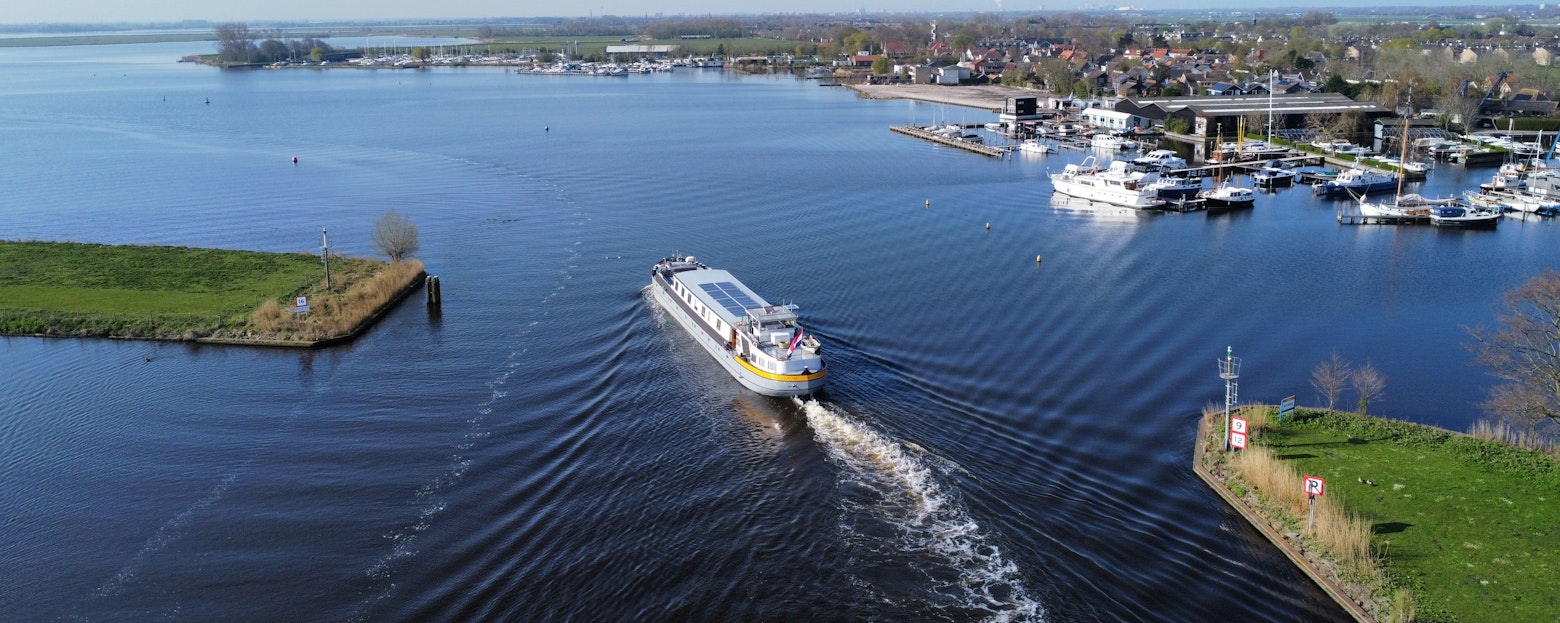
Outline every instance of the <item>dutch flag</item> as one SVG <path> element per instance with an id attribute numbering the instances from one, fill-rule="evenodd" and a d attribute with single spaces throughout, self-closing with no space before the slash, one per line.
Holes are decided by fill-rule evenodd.
<path id="1" fill-rule="evenodd" d="M 799 327 L 788 348 L 788 355 L 793 354 L 798 345 L 803 340 L 803 331 L 801 327 Z"/>

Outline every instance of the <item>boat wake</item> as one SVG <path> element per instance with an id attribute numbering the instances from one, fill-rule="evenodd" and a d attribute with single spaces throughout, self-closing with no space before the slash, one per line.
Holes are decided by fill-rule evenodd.
<path id="1" fill-rule="evenodd" d="M 543 318 L 548 317 L 552 305 L 562 294 L 578 270 L 583 242 L 578 239 L 564 248 L 563 266 L 555 276 L 554 286 L 535 303 L 533 318 L 522 325 L 514 336 L 515 342 L 487 385 L 489 395 L 464 417 L 463 432 L 450 448 L 446 469 L 415 489 L 413 496 L 417 511 L 410 521 L 381 535 L 391 546 L 361 572 L 373 586 L 344 619 L 354 623 L 373 620 L 373 609 L 392 598 L 397 589 L 396 577 L 404 561 L 418 555 L 422 548 L 421 537 L 434 527 L 448 507 L 446 499 L 451 489 L 462 483 L 474 463 L 473 456 L 481 444 L 492 436 L 487 424 L 494 411 L 509 395 L 508 382 L 531 364 L 528 343 L 537 332 L 543 330 Z M 561 200 L 575 210 L 567 222 L 577 232 L 588 219 L 588 215 L 563 194 Z"/>
<path id="2" fill-rule="evenodd" d="M 162 551 L 183 536 L 185 529 L 195 516 L 209 508 L 220 500 L 238 478 L 238 472 L 234 471 L 227 474 L 209 492 L 159 527 L 140 549 L 130 558 L 112 578 L 94 591 L 94 596 L 99 598 L 116 596 L 122 593 L 127 585 L 133 582 L 149 557 Z"/>
<path id="3" fill-rule="evenodd" d="M 1027 593 L 1017 566 L 1003 558 L 1000 549 L 954 496 L 944 492 L 927 460 L 910 453 L 900 444 L 818 401 L 795 399 L 831 460 L 842 466 L 843 489 L 850 489 L 845 530 L 849 539 L 862 550 L 861 559 L 881 556 L 884 567 L 905 565 L 931 581 L 933 590 L 923 606 L 959 615 L 950 619 L 976 615 L 993 622 L 1045 620 L 1045 607 Z"/>

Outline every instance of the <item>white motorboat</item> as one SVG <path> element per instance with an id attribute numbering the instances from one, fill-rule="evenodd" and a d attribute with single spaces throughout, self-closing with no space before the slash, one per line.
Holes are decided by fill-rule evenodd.
<path id="1" fill-rule="evenodd" d="M 1134 164 L 1154 167 L 1165 170 L 1183 169 L 1187 167 L 1187 160 L 1178 156 L 1173 150 L 1162 149 L 1153 150 L 1142 156 L 1133 160 Z"/>
<path id="2" fill-rule="evenodd" d="M 1254 204 L 1255 194 L 1252 189 L 1233 185 L 1226 182 L 1215 188 L 1202 192 L 1201 196 L 1207 209 L 1213 211 L 1251 208 Z"/>
<path id="3" fill-rule="evenodd" d="M 1093 135 L 1090 139 L 1090 145 L 1095 148 L 1113 151 L 1123 149 L 1125 143 L 1121 138 L 1108 134 L 1100 133 Z"/>
<path id="4" fill-rule="evenodd" d="M 1079 198 L 1135 208 L 1149 208 L 1161 206 L 1163 202 L 1150 184 L 1158 179 L 1157 173 L 1134 170 L 1125 161 L 1114 161 L 1105 169 L 1100 169 L 1093 156 L 1089 156 L 1081 163 L 1067 165 L 1062 172 L 1049 175 L 1056 192 Z"/>
<path id="5" fill-rule="evenodd" d="M 1021 142 L 1019 146 L 1020 151 L 1031 153 L 1046 154 L 1055 151 L 1055 148 L 1042 141 L 1037 138 L 1031 138 Z"/>

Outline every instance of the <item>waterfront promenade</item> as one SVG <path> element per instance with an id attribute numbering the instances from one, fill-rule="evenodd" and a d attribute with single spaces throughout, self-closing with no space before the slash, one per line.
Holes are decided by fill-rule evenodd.
<path id="1" fill-rule="evenodd" d="M 907 99 L 989 110 L 993 112 L 999 112 L 1008 98 L 1020 96 L 1049 97 L 1049 92 L 999 85 L 954 86 L 923 84 L 897 84 L 883 85 L 849 84 L 848 87 L 871 99 Z"/>

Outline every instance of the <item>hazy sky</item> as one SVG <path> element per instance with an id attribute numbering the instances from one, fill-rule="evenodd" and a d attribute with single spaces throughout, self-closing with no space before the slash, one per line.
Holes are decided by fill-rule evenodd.
<path id="1" fill-rule="evenodd" d="M 164 22 L 190 19 L 214 21 L 311 20 L 362 20 L 549 16 L 564 17 L 611 14 L 628 16 L 798 12 L 842 13 L 855 11 L 960 12 L 1003 10 L 1018 13 L 1040 10 L 1094 10 L 1127 5 L 1155 9 L 1203 6 L 1244 7 L 1242 0 L 1004 0 L 1001 6 L 994 0 L 715 0 L 583 0 L 576 2 L 525 0 L 462 0 L 450 3 L 426 0 L 271 0 L 214 2 L 210 0 L 17 0 L 0 11 L 0 23 L 18 24 L 48 22 L 96 23 L 131 22 Z M 1439 5 L 1446 6 L 1493 5 L 1501 0 L 1367 0 L 1363 5 Z M 1359 6 L 1338 0 L 1315 1 L 1288 0 L 1264 6 Z"/>
<path id="2" fill-rule="evenodd" d="M 565 17 L 609 14 L 630 15 L 783 12 L 846 12 L 858 10 L 955 11 L 995 10 L 995 0 L 746 0 L 738 3 L 731 0 L 582 0 L 575 2 L 527 0 L 459 0 L 452 2 L 421 0 L 274 0 L 214 2 L 210 0 L 19 0 L 0 10 L 0 23 L 73 22 L 151 22 L 199 19 L 212 21 L 247 20 L 307 20 L 512 17 L 535 16 Z M 1039 4 L 1028 0 L 1030 8 Z"/>

